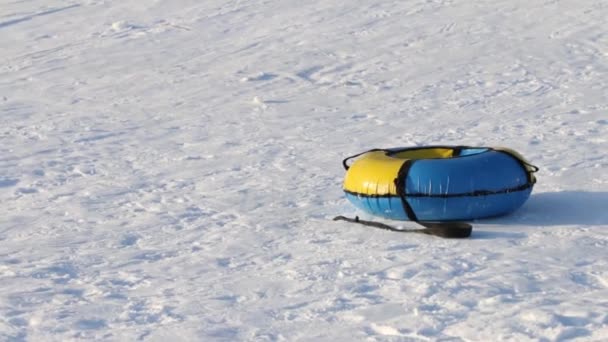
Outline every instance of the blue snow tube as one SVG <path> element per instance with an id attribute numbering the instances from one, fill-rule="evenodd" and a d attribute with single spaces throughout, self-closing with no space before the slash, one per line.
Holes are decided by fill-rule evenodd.
<path id="1" fill-rule="evenodd" d="M 344 159 L 343 164 L 347 171 L 344 182 L 344 190 L 347 198 L 352 204 L 368 213 L 390 219 L 420 221 L 462 221 L 503 215 L 511 212 L 522 206 L 529 197 L 536 180 L 534 173 L 539 170 L 512 149 L 503 148 L 455 146 L 430 146 L 422 147 L 383 149 L 375 149 Z M 348 161 L 355 158 L 351 166 Z"/>

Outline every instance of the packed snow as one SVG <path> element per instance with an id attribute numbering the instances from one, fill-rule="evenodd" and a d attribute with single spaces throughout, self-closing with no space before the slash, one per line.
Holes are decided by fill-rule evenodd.
<path id="1" fill-rule="evenodd" d="M 62 341 L 86 339 L 117 341 L 522 341 L 608 340 L 608 2 L 601 0 L 410 0 L 406 1 L 268 0 L 201 1 L 71 0 L 3 0 L 0 9 L 0 341 Z M 521 209 L 509 216 L 475 222 L 471 239 L 451 240 L 416 234 L 400 234 L 332 220 L 335 215 L 361 215 L 342 195 L 342 158 L 371 148 L 432 145 L 511 146 L 541 168 L 532 197 Z M 408 222 L 386 222 L 411 229 Z"/>

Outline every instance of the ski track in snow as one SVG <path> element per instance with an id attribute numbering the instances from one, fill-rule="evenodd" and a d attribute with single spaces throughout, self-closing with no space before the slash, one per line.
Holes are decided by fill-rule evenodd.
<path id="1" fill-rule="evenodd" d="M 36 1 L 6 1 L 0 10 L 0 304 L 0 341 L 93 340 L 317 341 L 328 340 L 405 341 L 551 341 L 608 339 L 608 98 L 608 5 L 603 1 L 467 1 L 463 0 L 411 1 L 194 1 L 72 0 L 54 4 Z M 499 145 L 513 147 L 541 168 L 533 195 L 522 209 L 507 217 L 477 222 L 471 240 L 458 241 L 397 234 L 331 221 L 332 216 L 357 214 L 341 194 L 342 157 L 371 148 L 431 144 Z"/>

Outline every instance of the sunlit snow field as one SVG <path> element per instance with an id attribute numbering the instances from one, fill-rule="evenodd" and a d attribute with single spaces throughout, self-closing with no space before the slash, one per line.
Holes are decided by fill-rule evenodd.
<path id="1" fill-rule="evenodd" d="M 73 0 L 0 0 L 0 341 L 64 341 L 86 339 L 121 341 L 518 341 L 608 341 L 608 2 L 601 0 L 417 0 L 399 1 L 275 0 L 199 1 Z M 342 158 L 372 148 L 438 144 L 512 147 L 541 168 L 532 197 L 520 210 L 506 217 L 475 222 L 471 239 L 449 240 L 423 235 L 401 234 L 330 220 L 336 215 L 361 215 L 342 196 Z"/>

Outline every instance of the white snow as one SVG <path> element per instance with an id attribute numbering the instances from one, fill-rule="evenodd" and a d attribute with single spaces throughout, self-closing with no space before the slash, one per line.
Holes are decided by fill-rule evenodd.
<path id="1" fill-rule="evenodd" d="M 16 0 L 0 4 L 0 340 L 17 341 L 73 340 L 150 341 L 376 341 L 559 341 L 573 339 L 599 341 L 608 339 L 608 3 L 603 0 L 434 0 L 388 1 L 282 0 L 195 1 L 75 0 L 60 1 Z M 460 241 L 393 233 L 331 220 L 336 215 L 361 215 L 343 198 L 341 158 L 372 148 L 431 144 L 501 145 L 516 149 L 541 168 L 532 198 L 521 210 L 507 217 L 475 222 L 472 239 Z"/>

